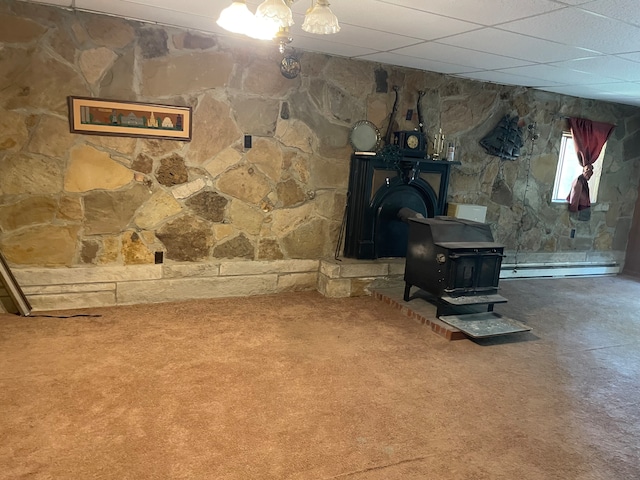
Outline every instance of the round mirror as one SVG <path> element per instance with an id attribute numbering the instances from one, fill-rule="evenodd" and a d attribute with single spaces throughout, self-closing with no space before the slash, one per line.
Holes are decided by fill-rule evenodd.
<path id="1" fill-rule="evenodd" d="M 349 136 L 350 142 L 355 151 L 369 152 L 373 152 L 378 149 L 380 141 L 380 133 L 377 127 L 371 122 L 367 120 L 363 120 L 358 122 L 353 126 Z"/>

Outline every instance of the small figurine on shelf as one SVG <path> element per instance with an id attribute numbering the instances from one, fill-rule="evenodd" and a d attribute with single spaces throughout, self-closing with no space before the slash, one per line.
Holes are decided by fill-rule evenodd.
<path id="1" fill-rule="evenodd" d="M 451 141 L 448 145 L 447 157 L 447 161 L 454 161 L 455 149 L 455 147 L 453 143 Z"/>
<path id="2" fill-rule="evenodd" d="M 445 137 L 442 133 L 442 129 L 440 127 L 438 134 L 434 135 L 433 147 L 432 158 L 435 160 L 439 160 L 443 153 Z"/>

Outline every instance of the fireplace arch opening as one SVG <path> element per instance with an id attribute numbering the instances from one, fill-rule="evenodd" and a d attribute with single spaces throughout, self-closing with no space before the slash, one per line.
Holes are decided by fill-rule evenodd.
<path id="1" fill-rule="evenodd" d="M 394 257 L 406 257 L 409 224 L 398 216 L 400 209 L 409 209 L 425 217 L 434 217 L 436 213 L 436 196 L 431 187 L 425 182 L 419 179 L 407 184 L 396 178 L 394 184 L 390 184 L 387 188 L 381 187 L 375 196 L 372 207 L 375 212 L 374 225 L 374 250 L 375 258 Z"/>

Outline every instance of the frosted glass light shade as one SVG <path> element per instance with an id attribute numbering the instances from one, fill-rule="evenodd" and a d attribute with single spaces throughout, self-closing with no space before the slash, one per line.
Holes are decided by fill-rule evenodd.
<path id="1" fill-rule="evenodd" d="M 294 24 L 292 12 L 289 6 L 285 2 L 285 0 L 266 0 L 257 7 L 256 16 L 258 18 L 268 19 L 277 23 L 279 27 L 288 27 Z"/>
<path id="2" fill-rule="evenodd" d="M 327 0 L 317 0 L 314 6 L 307 11 L 302 27 L 303 30 L 309 33 L 318 34 L 333 34 L 339 32 L 340 28 L 337 17 L 333 13 L 329 7 L 329 4 Z"/>
<path id="3" fill-rule="evenodd" d="M 255 19 L 254 15 L 249 11 L 245 0 L 236 0 L 228 7 L 223 10 L 222 11 L 216 23 L 221 27 L 230 32 L 244 34 L 248 34 L 253 30 Z"/>
<path id="4" fill-rule="evenodd" d="M 270 40 L 274 38 L 277 34 L 279 29 L 278 23 L 270 19 L 255 17 L 253 19 L 253 24 L 250 30 L 244 33 L 248 36 L 255 39 L 264 40 Z"/>

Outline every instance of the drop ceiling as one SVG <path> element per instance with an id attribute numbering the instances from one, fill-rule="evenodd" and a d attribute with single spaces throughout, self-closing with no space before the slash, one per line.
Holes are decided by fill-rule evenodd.
<path id="1" fill-rule="evenodd" d="M 304 33 L 300 28 L 305 10 L 311 5 L 311 0 L 296 0 L 292 6 L 296 23 L 291 29 L 292 47 L 301 50 L 312 51 L 435 72 L 500 84 L 526 86 L 541 90 L 580 97 L 640 106 L 640 10 L 637 0 L 333 0 L 331 6 L 343 29 L 338 34 L 325 36 Z M 214 23 L 221 10 L 230 4 L 230 0 L 43 0 L 36 2 L 112 15 L 222 35 L 230 35 Z M 250 0 L 246 2 L 254 12 L 260 0 Z"/>

